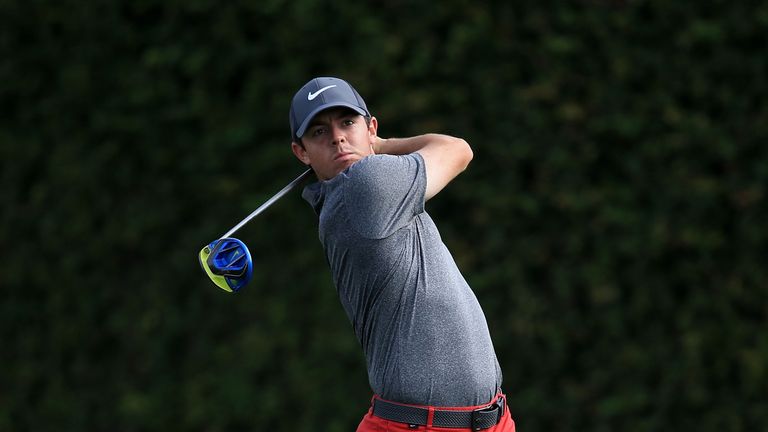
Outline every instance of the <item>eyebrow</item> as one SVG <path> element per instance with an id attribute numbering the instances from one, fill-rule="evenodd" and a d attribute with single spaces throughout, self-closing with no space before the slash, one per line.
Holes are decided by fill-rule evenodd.
<path id="1" fill-rule="evenodd" d="M 338 113 L 333 115 L 333 119 L 340 119 L 359 116 L 360 114 L 350 108 L 344 107 L 340 107 L 336 108 L 329 108 L 328 112 L 322 111 L 315 116 L 310 122 L 307 127 L 312 127 L 324 123 L 317 119 L 323 114 L 327 115 L 329 111 L 330 112 L 338 111 Z"/>

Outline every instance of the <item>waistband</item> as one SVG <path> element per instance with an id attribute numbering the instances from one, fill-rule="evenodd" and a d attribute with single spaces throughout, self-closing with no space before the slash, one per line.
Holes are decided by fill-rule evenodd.
<path id="1" fill-rule="evenodd" d="M 421 425 L 450 428 L 467 428 L 476 431 L 492 427 L 499 423 L 504 414 L 506 407 L 506 396 L 499 392 L 490 402 L 484 405 L 469 407 L 436 407 L 404 404 L 383 400 L 377 396 L 373 397 L 372 406 L 372 412 L 374 416 L 387 420 L 403 423 L 413 427 Z"/>

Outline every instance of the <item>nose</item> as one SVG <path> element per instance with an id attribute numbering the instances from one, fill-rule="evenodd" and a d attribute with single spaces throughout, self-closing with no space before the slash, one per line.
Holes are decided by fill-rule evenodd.
<path id="1" fill-rule="evenodd" d="M 346 143 L 346 137 L 341 128 L 336 127 L 332 126 L 331 130 L 332 136 L 332 143 L 334 146 L 338 146 L 344 143 Z"/>

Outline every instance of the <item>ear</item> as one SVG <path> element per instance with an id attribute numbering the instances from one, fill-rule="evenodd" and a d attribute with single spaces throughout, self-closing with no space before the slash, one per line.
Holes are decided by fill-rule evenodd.
<path id="1" fill-rule="evenodd" d="M 377 135 L 378 123 L 376 118 L 372 116 L 370 120 L 370 122 L 368 126 L 369 140 L 371 149 L 373 150 L 377 139 Z"/>
<path id="2" fill-rule="evenodd" d="M 307 152 L 305 148 L 297 143 L 292 141 L 291 146 L 292 151 L 297 158 L 306 165 L 310 165 L 311 161 Z"/>

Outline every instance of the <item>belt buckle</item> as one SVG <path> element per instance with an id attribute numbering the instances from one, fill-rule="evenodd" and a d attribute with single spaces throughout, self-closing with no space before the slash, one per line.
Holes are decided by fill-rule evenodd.
<path id="1" fill-rule="evenodd" d="M 470 426 L 473 431 L 479 431 L 488 428 L 492 426 L 480 427 L 479 422 L 481 421 L 481 417 L 479 417 L 479 414 L 493 411 L 498 409 L 498 414 L 494 424 L 498 424 L 504 414 L 505 405 L 505 401 L 503 396 L 499 396 L 496 401 L 490 405 L 483 408 L 478 409 L 471 412 L 470 420 L 471 420 Z"/>

